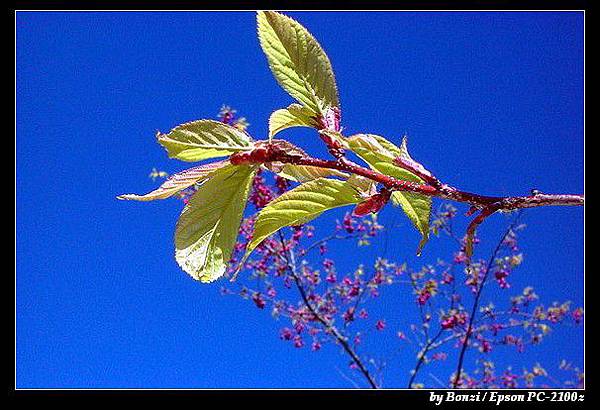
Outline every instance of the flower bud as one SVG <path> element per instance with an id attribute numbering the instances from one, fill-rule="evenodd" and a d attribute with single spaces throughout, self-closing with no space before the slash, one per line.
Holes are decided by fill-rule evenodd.
<path id="1" fill-rule="evenodd" d="M 239 152 L 232 154 L 229 159 L 230 163 L 233 165 L 241 165 L 251 163 L 250 156 L 250 154 L 245 152 Z"/>
<path id="2" fill-rule="evenodd" d="M 358 217 L 367 215 L 369 213 L 376 213 L 386 204 L 390 197 L 391 192 L 387 190 L 383 190 L 376 194 L 371 196 L 364 201 L 358 204 L 353 211 L 353 215 Z"/>

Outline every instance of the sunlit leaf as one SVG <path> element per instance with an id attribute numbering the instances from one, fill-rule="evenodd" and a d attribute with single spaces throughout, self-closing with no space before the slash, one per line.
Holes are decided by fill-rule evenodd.
<path id="1" fill-rule="evenodd" d="M 418 183 L 423 183 L 422 179 L 412 173 L 393 164 L 393 161 L 395 157 L 409 158 L 405 140 L 400 148 L 383 137 L 371 134 L 359 134 L 347 138 L 349 148 L 359 156 L 374 169 L 384 174 L 400 179 Z M 429 238 L 429 225 L 431 210 L 431 198 L 427 196 L 405 191 L 393 191 L 391 199 L 393 204 L 401 206 L 403 210 L 422 236 L 417 251 L 418 254 Z"/>
<path id="2" fill-rule="evenodd" d="M 317 41 L 304 27 L 294 20 L 281 14 L 270 11 L 263 12 L 259 11 L 257 15 L 258 31 L 261 46 L 267 57 L 270 68 L 279 84 L 293 97 L 317 114 L 321 114 L 327 106 L 339 107 L 338 94 L 333 71 L 329 59 Z"/>
<path id="3" fill-rule="evenodd" d="M 406 155 L 404 150 L 382 137 L 372 134 L 359 134 L 346 138 L 348 148 L 359 156 L 373 168 L 387 175 L 414 182 L 423 182 L 420 178 L 410 172 L 399 167 L 393 164 L 393 159 L 397 157 Z M 394 171 L 394 175 L 388 173 Z"/>
<path id="4" fill-rule="evenodd" d="M 271 202 L 259 212 L 254 225 L 254 232 L 252 241 L 248 244 L 244 261 L 251 252 L 266 238 L 284 227 L 307 223 L 329 209 L 359 203 L 362 199 L 353 186 L 346 181 L 324 178 L 320 178 L 301 185 L 283 194 Z"/>
<path id="5" fill-rule="evenodd" d="M 250 150 L 252 149 L 252 139 L 246 132 L 218 121 L 208 120 L 199 120 L 180 125 L 172 130 L 167 134 L 157 134 L 158 142 L 167 149 L 169 157 L 179 159 L 185 161 L 199 161 L 211 158 L 227 156 L 236 152 Z"/>
<path id="6" fill-rule="evenodd" d="M 377 188 L 376 190 L 377 183 L 367 178 L 355 174 L 351 174 L 347 181 L 351 185 L 358 191 L 360 195 L 364 198 L 371 196 L 377 193 Z"/>
<path id="7" fill-rule="evenodd" d="M 348 174 L 335 170 L 313 166 L 289 164 L 284 164 L 277 174 L 282 177 L 297 182 L 306 182 L 325 177 L 334 177 L 347 178 Z"/>
<path id="8" fill-rule="evenodd" d="M 333 177 L 348 178 L 348 174 L 337 170 L 307 165 L 301 165 L 289 163 L 285 163 L 278 161 L 273 161 L 263 164 L 267 169 L 286 179 L 298 182 L 306 182 L 323 177 Z M 262 140 L 256 143 L 257 146 L 269 145 L 283 152 L 292 157 L 302 158 L 308 155 L 305 151 L 288 141 L 279 139 L 273 139 L 270 143 L 266 144 Z"/>
<path id="9" fill-rule="evenodd" d="M 410 192 L 401 192 L 397 191 L 392 193 L 391 200 L 394 205 L 400 205 L 406 214 L 421 234 L 422 238 L 417 249 L 417 254 L 420 254 L 423 247 L 427 242 L 429 238 L 429 225 L 432 202 L 430 197 Z"/>
<path id="10" fill-rule="evenodd" d="M 208 178 L 212 173 L 221 168 L 228 165 L 229 161 L 221 161 L 213 163 L 197 166 L 172 175 L 157 189 L 144 195 L 130 194 L 119 195 L 117 198 L 123 200 L 149 201 L 167 198 L 182 190 L 202 181 Z"/>
<path id="11" fill-rule="evenodd" d="M 292 143 L 286 140 L 280 139 L 273 139 L 269 141 L 257 141 L 254 146 L 261 147 L 270 147 L 275 149 L 286 154 L 286 155 L 299 158 L 307 156 L 307 153 L 303 149 Z"/>
<path id="12" fill-rule="evenodd" d="M 233 166 L 224 168 L 214 173 L 198 190 L 191 198 L 188 204 L 184 209 L 177 223 L 175 235 L 175 258 L 180 267 L 195 279 L 204 282 L 211 282 L 222 276 L 226 270 L 226 265 L 231 257 L 238 233 L 247 199 L 256 167 L 248 166 Z"/>
<path id="13" fill-rule="evenodd" d="M 314 117 L 314 113 L 309 109 L 298 104 L 292 104 L 284 109 L 279 109 L 272 113 L 269 119 L 269 139 L 270 139 L 279 132 L 285 129 L 293 127 L 316 127 L 317 123 Z"/>

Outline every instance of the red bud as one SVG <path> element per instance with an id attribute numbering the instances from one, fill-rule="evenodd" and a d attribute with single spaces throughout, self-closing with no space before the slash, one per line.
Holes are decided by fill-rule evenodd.
<path id="1" fill-rule="evenodd" d="M 249 152 L 240 152 L 232 154 L 230 158 L 231 165 L 238 165 L 259 163 L 263 163 L 268 160 L 270 155 L 269 150 L 263 147 L 258 147 Z"/>
<path id="2" fill-rule="evenodd" d="M 390 196 L 388 191 L 373 195 L 357 205 L 353 211 L 353 215 L 358 217 L 367 215 L 369 213 L 376 213 L 386 204 Z"/>
<path id="3" fill-rule="evenodd" d="M 232 165 L 239 165 L 252 163 L 251 162 L 249 153 L 242 152 L 238 152 L 231 155 L 229 160 Z"/>
<path id="4" fill-rule="evenodd" d="M 260 148 L 255 148 L 250 154 L 251 160 L 254 162 L 261 163 L 265 162 L 268 158 L 268 152 L 266 148 L 258 147 Z"/>

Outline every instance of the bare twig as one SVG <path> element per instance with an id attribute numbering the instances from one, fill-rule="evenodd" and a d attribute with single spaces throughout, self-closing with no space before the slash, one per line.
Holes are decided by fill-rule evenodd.
<path id="1" fill-rule="evenodd" d="M 453 383 L 453 387 L 456 389 L 459 383 L 463 367 L 464 356 L 467 348 L 469 339 L 471 335 L 475 316 L 476 316 L 479 303 L 484 287 L 493 263 L 504 242 L 510 233 L 514 228 L 516 226 L 521 215 L 520 211 L 497 244 L 485 268 L 482 280 L 477 289 L 471 312 L 471 313 L 459 356 L 456 374 Z"/>
<path id="2" fill-rule="evenodd" d="M 294 268 L 294 266 L 286 249 L 283 235 L 280 230 L 278 233 L 280 241 L 282 245 L 283 255 L 289 272 L 292 277 L 304 303 L 311 313 L 325 328 L 328 333 L 332 334 L 337 341 L 351 358 L 372 388 L 376 389 L 378 387 L 368 370 L 346 339 L 333 324 L 320 315 L 310 302 L 300 278 Z"/>
<path id="3" fill-rule="evenodd" d="M 424 348 L 417 354 L 418 360 L 412 373 L 408 384 L 408 388 L 412 388 L 412 386 L 420 369 L 426 358 L 426 354 L 431 350 L 435 343 L 443 333 L 443 329 L 440 329 L 436 335 L 432 338 L 428 340 Z"/>

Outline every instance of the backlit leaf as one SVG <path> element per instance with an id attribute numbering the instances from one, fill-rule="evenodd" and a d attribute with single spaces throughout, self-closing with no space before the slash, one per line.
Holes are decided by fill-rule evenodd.
<path id="1" fill-rule="evenodd" d="M 285 163 L 278 161 L 273 161 L 263 164 L 267 169 L 286 179 L 298 182 L 306 182 L 323 177 L 333 177 L 348 178 L 348 174 L 337 170 L 307 165 L 300 165 L 289 163 Z M 257 146 L 264 146 L 269 145 L 283 152 L 292 157 L 302 158 L 308 155 L 305 151 L 286 140 L 274 139 L 266 145 L 262 140 L 256 143 Z"/>
<path id="2" fill-rule="evenodd" d="M 280 109 L 272 113 L 269 119 L 269 139 L 270 139 L 279 132 L 285 129 L 293 127 L 316 127 L 317 123 L 314 117 L 314 113 L 309 109 L 298 104 L 292 104 L 284 109 Z"/>
<path id="3" fill-rule="evenodd" d="M 412 173 L 393 164 L 393 159 L 397 157 L 409 158 L 405 140 L 400 148 L 384 138 L 373 134 L 359 134 L 347 138 L 349 148 L 359 156 L 374 169 L 384 174 L 403 180 L 419 183 L 424 183 L 422 179 Z M 429 237 L 429 223 L 431 211 L 431 198 L 427 196 L 405 191 L 393 191 L 391 198 L 393 204 L 401 207 L 410 220 L 421 234 L 422 238 L 418 246 L 417 253 L 419 254 Z"/>
<path id="4" fill-rule="evenodd" d="M 204 282 L 211 282 L 222 276 L 226 270 L 226 264 L 230 260 L 236 240 L 247 199 L 256 167 L 243 165 L 224 168 L 214 173 L 198 190 L 191 198 L 188 204 L 184 209 L 177 223 L 175 235 L 175 258 L 180 267 L 195 279 Z"/>
<path id="5" fill-rule="evenodd" d="M 332 177 L 334 176 L 342 178 L 347 178 L 348 174 L 335 170 L 313 166 L 289 164 L 284 164 L 280 171 L 276 173 L 281 177 L 298 182 L 306 182 L 324 177 Z"/>
<path id="6" fill-rule="evenodd" d="M 366 198 L 371 196 L 377 193 L 377 183 L 367 178 L 352 173 L 348 179 L 348 183 L 352 185 L 359 193 L 361 197 Z"/>
<path id="7" fill-rule="evenodd" d="M 347 182 L 334 179 L 320 178 L 301 185 L 283 194 L 271 202 L 259 212 L 254 225 L 254 232 L 252 241 L 248 244 L 246 253 L 240 265 L 241 268 L 244 261 L 250 254 L 263 240 L 284 227 L 297 225 L 306 223 L 315 218 L 327 210 L 342 206 L 355 204 L 363 200 L 353 186 Z"/>
<path id="8" fill-rule="evenodd" d="M 160 144 L 167 149 L 170 158 L 176 158 L 185 161 L 199 161 L 211 158 L 227 156 L 236 152 L 250 150 L 252 149 L 252 139 L 246 132 L 218 121 L 208 120 L 199 120 L 180 125 L 172 130 L 167 134 L 159 134 L 157 137 Z"/>
<path id="9" fill-rule="evenodd" d="M 294 20 L 277 12 L 267 11 L 259 11 L 257 15 L 258 33 L 261 46 L 267 57 L 270 68 L 279 84 L 293 97 L 317 114 L 322 114 L 327 107 L 339 107 L 338 94 L 333 71 L 329 59 L 317 41 L 304 27 Z"/>
<path id="10" fill-rule="evenodd" d="M 423 247 L 427 242 L 429 238 L 429 223 L 431 211 L 432 201 L 430 197 L 410 192 L 403 192 L 397 191 L 392 193 L 391 200 L 394 205 L 400 205 L 406 214 L 421 234 L 422 238 L 417 249 L 417 254 L 420 254 Z"/>
<path id="11" fill-rule="evenodd" d="M 130 194 L 119 195 L 117 198 L 123 200 L 149 201 L 167 198 L 182 190 L 202 181 L 208 178 L 212 173 L 228 164 L 228 161 L 221 161 L 213 163 L 197 166 L 172 175 L 157 189 L 144 195 Z"/>

